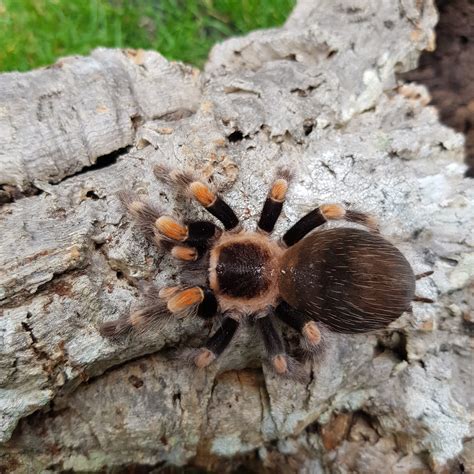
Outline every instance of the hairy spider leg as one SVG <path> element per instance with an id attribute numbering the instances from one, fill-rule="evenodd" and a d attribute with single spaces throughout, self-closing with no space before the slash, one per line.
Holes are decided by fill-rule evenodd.
<path id="1" fill-rule="evenodd" d="M 183 193 L 189 195 L 202 205 L 206 210 L 220 221 L 228 231 L 239 227 L 239 220 L 232 209 L 218 194 L 213 191 L 209 185 L 200 180 L 195 178 L 192 173 L 175 170 L 171 170 L 164 166 L 159 165 L 154 168 L 155 177 L 160 180 L 176 186 Z"/>
<path id="2" fill-rule="evenodd" d="M 290 171 L 286 168 L 280 168 L 277 172 L 276 176 L 270 191 L 265 201 L 258 224 L 258 230 L 268 234 L 272 232 L 277 221 L 281 213 L 286 196 L 287 191 L 292 177 Z"/>
<path id="3" fill-rule="evenodd" d="M 420 274 L 417 274 L 415 277 L 416 280 L 420 280 L 421 279 L 429 276 L 433 274 L 435 272 L 433 271 L 427 271 Z"/>
<path id="4" fill-rule="evenodd" d="M 184 288 L 173 286 L 159 289 L 153 285 L 148 285 L 143 295 L 143 300 L 138 308 L 115 321 L 104 323 L 101 327 L 100 331 L 102 335 L 112 338 L 128 333 L 132 328 L 137 332 L 143 332 L 156 326 L 160 327 L 171 318 L 182 318 L 196 315 L 204 319 L 212 318 L 217 314 L 218 304 L 214 293 L 208 288 L 199 286 Z"/>
<path id="5" fill-rule="evenodd" d="M 163 210 L 156 206 L 147 199 L 145 199 L 135 193 L 128 191 L 119 191 L 117 194 L 123 206 L 149 241 L 153 242 L 155 235 L 155 223 L 163 214 Z"/>
<path id="6" fill-rule="evenodd" d="M 219 327 L 194 357 L 194 363 L 198 368 L 202 368 L 206 367 L 222 354 L 222 353 L 230 343 L 234 336 L 239 326 L 239 321 L 230 315 L 226 316 L 224 312 L 224 317 Z"/>
<path id="7" fill-rule="evenodd" d="M 129 333 L 133 330 L 136 332 L 143 332 L 155 326 L 163 324 L 163 319 L 170 315 L 166 305 L 166 301 L 159 289 L 155 286 L 150 284 L 142 285 L 143 297 L 139 307 L 123 315 L 116 320 L 107 322 L 101 325 L 100 332 L 103 336 L 113 339 Z M 172 291 L 168 291 L 169 296 Z"/>
<path id="8" fill-rule="evenodd" d="M 412 301 L 415 302 L 430 303 L 434 303 L 434 300 L 429 298 L 416 295 L 415 295 Z"/>
<path id="9" fill-rule="evenodd" d="M 284 375 L 289 373 L 289 359 L 285 352 L 283 340 L 281 336 L 275 327 L 271 318 L 274 312 L 270 311 L 264 316 L 256 318 L 256 324 L 258 331 L 262 337 L 267 355 L 272 366 L 276 373 L 280 375 Z"/>
<path id="10" fill-rule="evenodd" d="M 202 220 L 189 222 L 185 225 L 181 224 L 176 220 L 164 214 L 164 212 L 148 200 L 142 198 L 134 193 L 126 191 L 118 192 L 119 199 L 130 215 L 150 242 L 151 241 L 171 251 L 172 255 L 181 260 L 190 261 L 194 261 L 203 255 L 207 250 L 212 239 L 222 232 L 220 228 L 211 222 Z"/>
<path id="11" fill-rule="evenodd" d="M 305 348 L 312 349 L 317 347 L 321 341 L 321 333 L 315 321 L 306 314 L 297 310 L 284 301 L 283 301 L 276 307 L 275 312 L 276 316 L 283 322 L 297 331 L 303 338 L 305 342 Z"/>
<path id="12" fill-rule="evenodd" d="M 433 300 L 429 298 L 416 295 L 415 295 L 412 301 L 414 302 L 429 303 L 434 303 L 434 300 Z M 435 272 L 433 271 L 427 271 L 416 275 L 415 278 L 417 281 L 433 274 Z"/>
<path id="13" fill-rule="evenodd" d="M 221 229 L 211 222 L 207 221 L 191 221 L 186 224 L 182 224 L 170 216 L 160 216 L 155 223 L 155 242 L 165 247 L 170 247 L 172 255 L 176 258 L 186 261 L 194 261 L 204 255 L 208 249 L 212 240 L 221 233 Z"/>
<path id="14" fill-rule="evenodd" d="M 218 305 L 217 300 L 212 290 L 206 287 L 199 286 L 195 286 L 183 289 L 177 286 L 162 288 L 159 292 L 159 296 L 166 301 L 166 305 L 169 312 L 175 315 L 181 316 L 186 316 L 194 313 L 205 319 L 213 317 L 217 312 Z"/>
<path id="15" fill-rule="evenodd" d="M 204 319 L 209 319 L 213 317 L 217 314 L 218 304 L 217 300 L 212 290 L 208 288 L 202 288 L 204 293 L 204 297 L 198 308 L 197 315 Z"/>
<path id="16" fill-rule="evenodd" d="M 377 224 L 375 220 L 372 216 L 356 211 L 346 210 L 341 204 L 323 204 L 308 213 L 293 225 L 284 235 L 282 240 L 287 247 L 294 245 L 310 232 L 330 220 L 345 220 L 351 222 L 359 223 L 364 225 L 373 231 L 377 231 Z"/>

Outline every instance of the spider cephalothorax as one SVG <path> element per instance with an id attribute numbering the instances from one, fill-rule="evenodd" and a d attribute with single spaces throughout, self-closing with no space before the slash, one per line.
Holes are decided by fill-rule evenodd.
<path id="1" fill-rule="evenodd" d="M 384 328 L 406 311 L 411 309 L 415 288 L 415 277 L 409 263 L 395 247 L 379 235 L 374 220 L 366 214 L 349 210 L 338 204 L 321 205 L 304 216 L 285 233 L 280 241 L 272 240 L 270 235 L 281 212 L 290 180 L 290 172 L 280 169 L 265 202 L 256 232 L 242 230 L 235 212 L 203 181 L 195 178 L 191 174 L 157 167 L 154 174 L 161 180 L 178 187 L 180 191 L 194 198 L 222 223 L 225 231 L 208 221 L 179 222 L 165 215 L 151 203 L 129 193 L 121 193 L 122 201 L 149 239 L 171 251 L 172 255 L 184 263 L 181 285 L 162 288 L 149 287 L 142 306 L 125 317 L 103 325 L 102 334 L 113 337 L 131 330 L 144 330 L 167 316 L 186 317 L 194 315 L 207 319 L 220 318 L 218 328 L 202 348 L 193 353 L 193 361 L 199 367 L 206 367 L 228 346 L 239 326 L 247 317 L 252 317 L 262 337 L 271 364 L 278 374 L 290 375 L 292 364 L 285 352 L 283 341 L 273 322 L 276 317 L 300 333 L 303 347 L 310 351 L 318 349 L 321 339 L 318 321 L 329 330 L 347 333 L 361 333 Z M 331 220 L 344 220 L 361 224 L 366 230 L 348 227 L 311 231 Z"/>

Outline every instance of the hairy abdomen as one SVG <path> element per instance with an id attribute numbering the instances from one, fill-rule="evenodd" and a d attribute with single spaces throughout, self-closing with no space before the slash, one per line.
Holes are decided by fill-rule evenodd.
<path id="1" fill-rule="evenodd" d="M 288 250 L 283 257 L 279 284 L 281 297 L 295 308 L 308 314 L 317 321 L 321 321 L 334 331 L 349 333 L 364 332 L 384 328 L 409 308 L 415 292 L 415 278 L 411 267 L 400 251 L 382 237 L 362 230 L 349 228 L 336 228 L 313 233 Z"/>

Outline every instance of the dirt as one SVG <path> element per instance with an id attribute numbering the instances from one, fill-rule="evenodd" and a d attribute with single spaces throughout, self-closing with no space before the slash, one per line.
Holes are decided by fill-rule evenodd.
<path id="1" fill-rule="evenodd" d="M 431 53 L 426 52 L 421 56 L 419 68 L 402 76 L 406 79 L 423 84 L 428 88 L 432 97 L 432 104 L 438 108 L 441 122 L 466 135 L 466 162 L 468 166 L 466 176 L 474 179 L 474 0 L 438 0 L 437 4 L 440 14 L 440 19 L 436 29 L 437 46 L 435 51 Z"/>

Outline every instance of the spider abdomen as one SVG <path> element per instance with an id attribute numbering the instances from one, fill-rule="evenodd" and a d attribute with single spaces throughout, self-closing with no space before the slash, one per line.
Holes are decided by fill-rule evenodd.
<path id="1" fill-rule="evenodd" d="M 349 333 L 358 333 L 384 328 L 409 308 L 414 296 L 415 286 L 415 279 L 412 269 L 403 255 L 390 243 L 378 235 L 354 228 L 336 228 L 312 233 L 292 247 L 283 255 L 279 284 L 281 297 L 292 306 L 324 324 L 334 331 Z"/>

